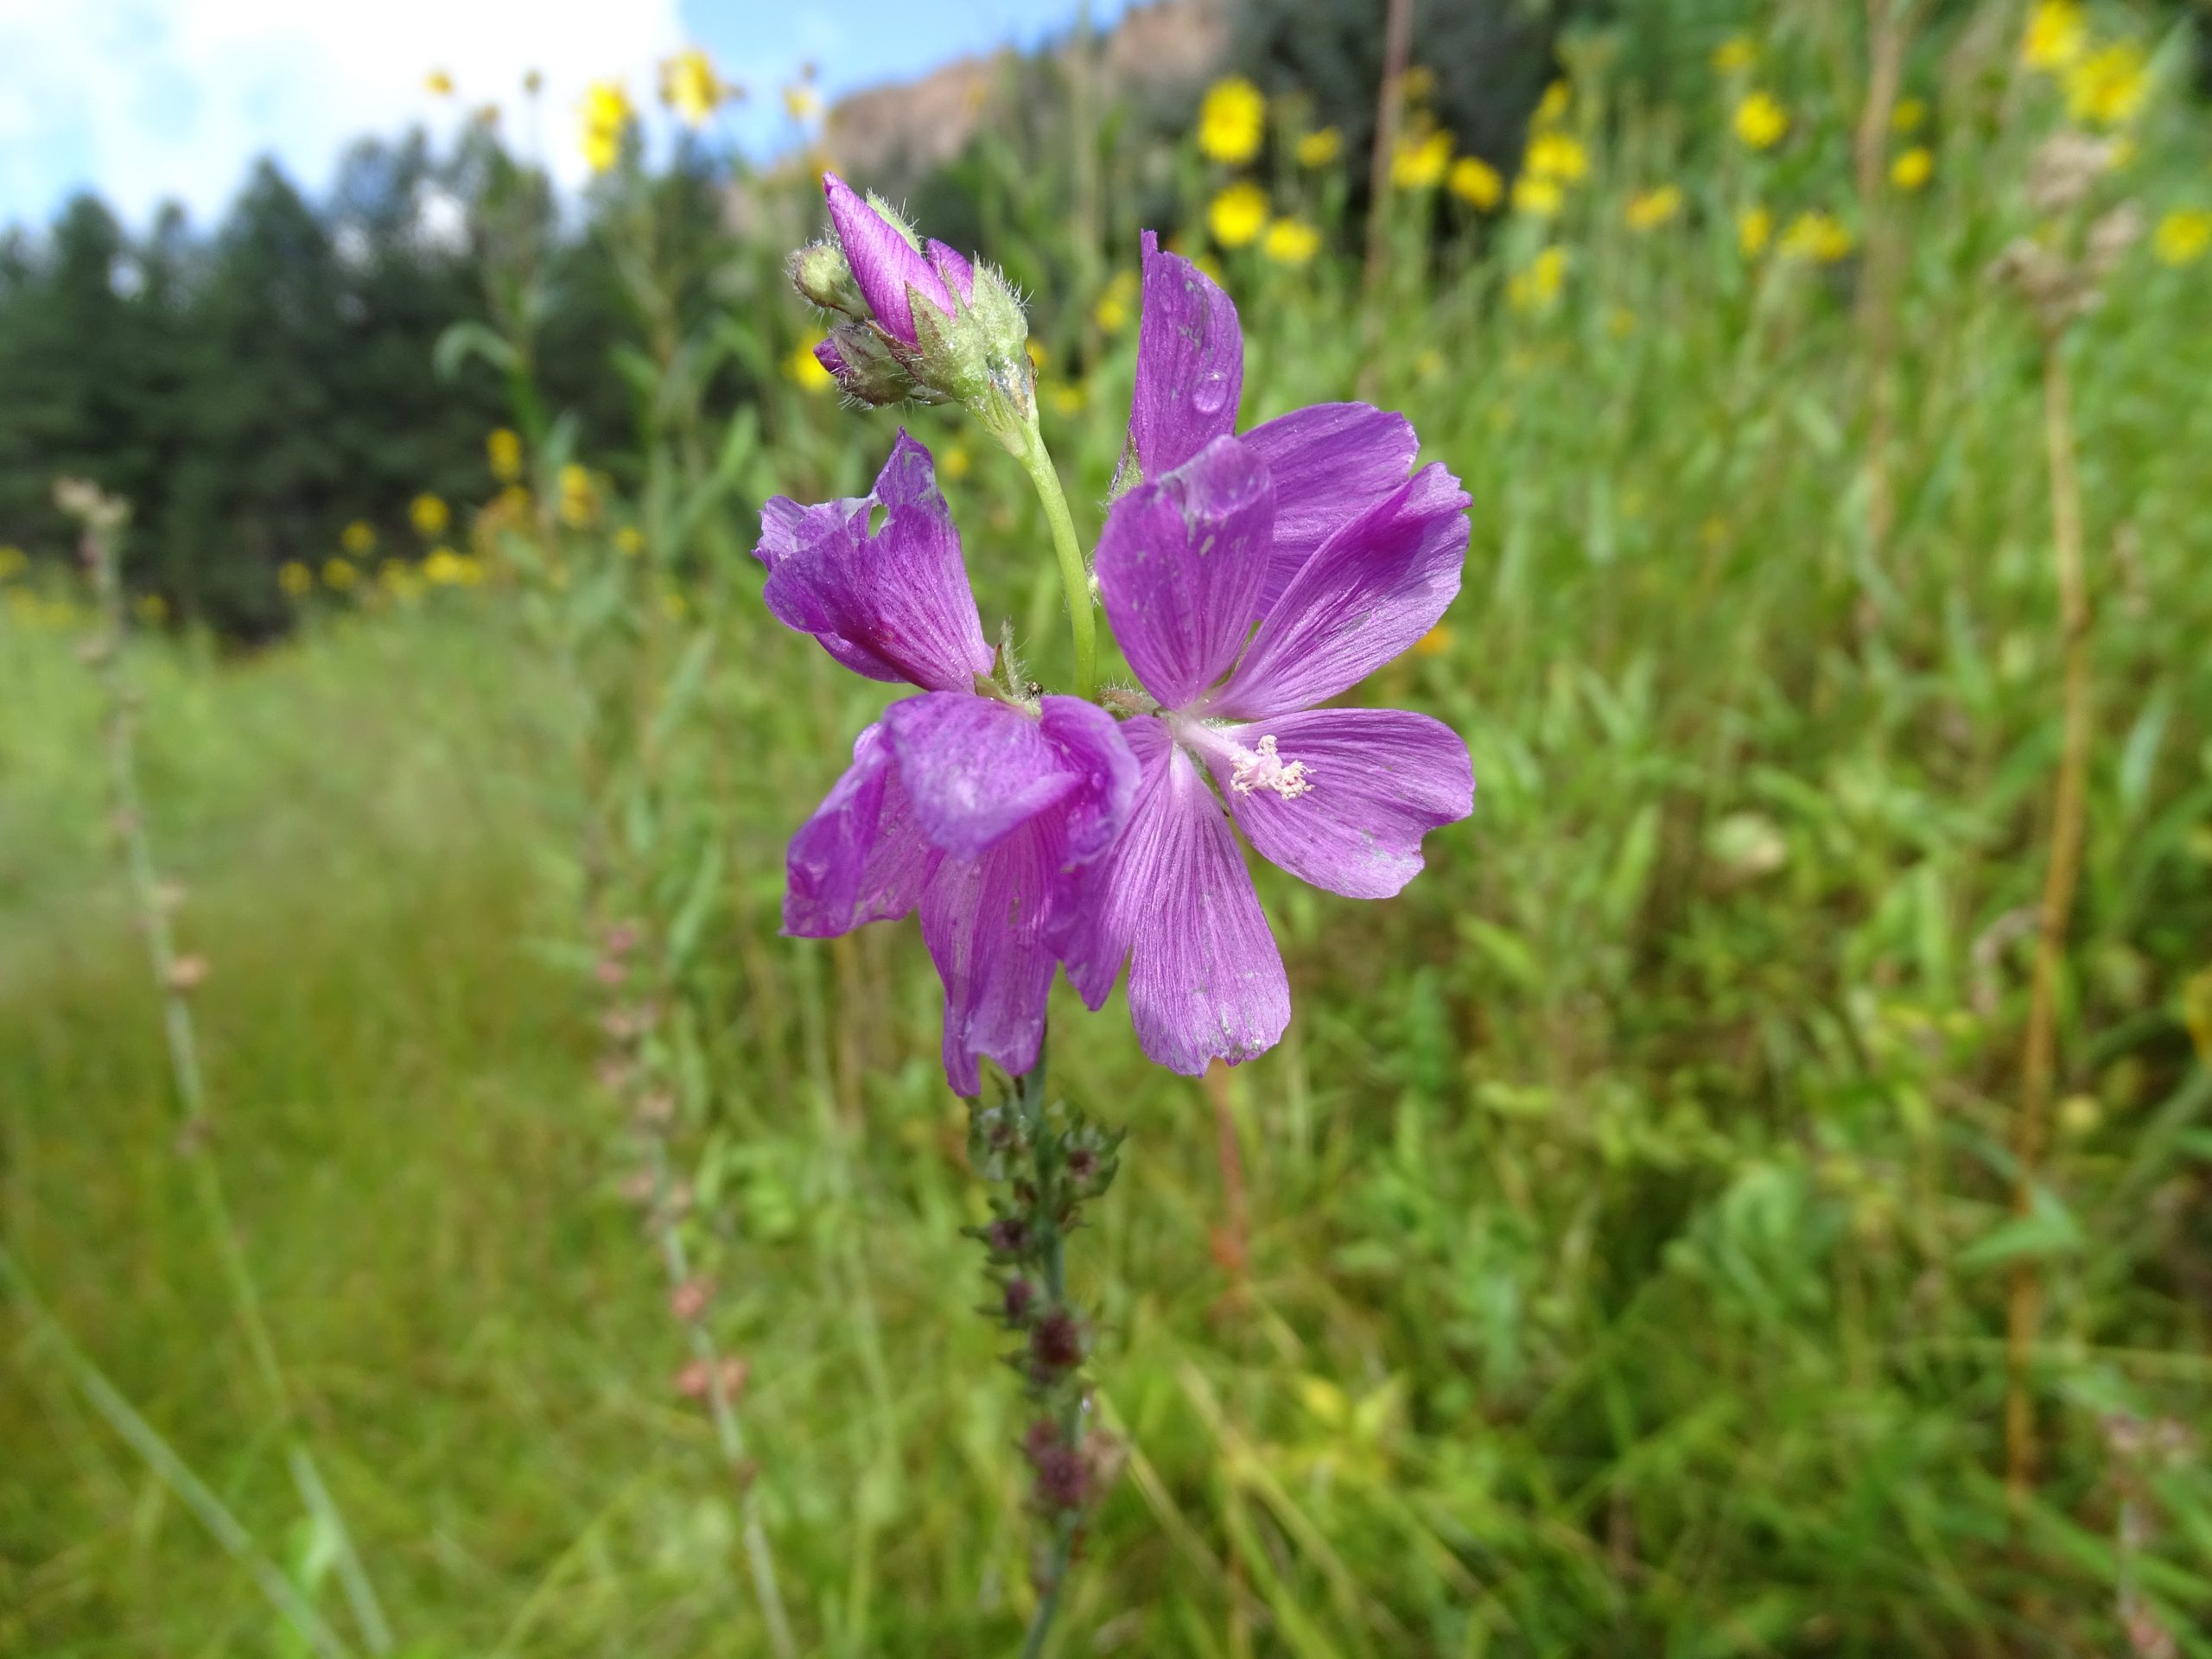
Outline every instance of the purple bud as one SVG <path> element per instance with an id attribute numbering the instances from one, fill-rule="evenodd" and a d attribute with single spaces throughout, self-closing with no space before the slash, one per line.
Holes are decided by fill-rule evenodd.
<path id="1" fill-rule="evenodd" d="M 1084 1353 L 1084 1333 L 1078 1319 L 1065 1308 L 1055 1308 L 1045 1314 L 1032 1329 L 1031 1355 L 1038 1369 L 1044 1371 L 1064 1371 L 1081 1363 Z"/>
<path id="2" fill-rule="evenodd" d="M 948 245 L 933 238 L 926 243 L 927 256 L 933 269 L 948 288 L 957 290 L 963 301 L 973 301 L 975 277 L 970 263 Z"/>
<path id="3" fill-rule="evenodd" d="M 911 288 L 949 315 L 957 308 L 943 277 L 905 232 L 832 173 L 823 174 L 823 187 L 833 226 L 856 283 L 879 323 L 888 334 L 909 346 L 918 343 L 908 293 Z M 972 291 L 972 270 L 948 249 L 950 270 L 955 264 Z"/>
<path id="4" fill-rule="evenodd" d="M 1022 1248 L 1026 1236 L 1026 1227 L 1019 1217 L 1001 1217 L 991 1223 L 986 1231 L 986 1243 L 992 1252 L 1007 1255 L 1018 1254 Z"/>
<path id="5" fill-rule="evenodd" d="M 1003 1305 L 1005 1317 L 1009 1324 L 1018 1325 L 1023 1322 L 1035 1295 L 1035 1287 L 1027 1280 L 1017 1278 L 1009 1281 L 1005 1287 Z"/>
<path id="6" fill-rule="evenodd" d="M 1046 1507 L 1061 1510 L 1080 1510 L 1089 1492 L 1090 1471 L 1081 1454 L 1064 1444 L 1047 1447 L 1034 1460 L 1037 1494 Z"/>
<path id="7" fill-rule="evenodd" d="M 834 340 L 826 337 L 813 347 L 813 354 L 823 370 L 842 382 L 849 376 L 849 371 Z"/>

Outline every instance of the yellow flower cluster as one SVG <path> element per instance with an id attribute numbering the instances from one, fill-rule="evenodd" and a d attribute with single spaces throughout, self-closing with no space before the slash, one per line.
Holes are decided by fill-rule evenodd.
<path id="1" fill-rule="evenodd" d="M 596 520 L 599 505 L 598 494 L 589 472 L 582 466 L 573 462 L 564 465 L 559 472 L 557 512 L 562 522 L 571 528 L 584 528 Z"/>
<path id="2" fill-rule="evenodd" d="M 1261 243 L 1262 254 L 1274 263 L 1294 267 L 1306 264 L 1318 253 L 1321 245 L 1321 232 L 1311 224 L 1294 219 L 1277 219 L 1268 226 Z"/>
<path id="3" fill-rule="evenodd" d="M 1771 212 L 1764 207 L 1753 206 L 1739 211 L 1737 221 L 1738 247 L 1745 258 L 1754 258 L 1764 251 L 1772 238 L 1773 221 Z"/>
<path id="4" fill-rule="evenodd" d="M 1408 134 L 1398 145 L 1392 156 L 1391 180 L 1395 188 L 1411 190 L 1433 188 L 1445 179 L 1452 161 L 1453 144 L 1452 134 L 1441 128 L 1423 128 Z"/>
<path id="5" fill-rule="evenodd" d="M 284 563 L 277 572 L 278 586 L 286 595 L 296 599 L 302 597 L 311 591 L 314 584 L 313 573 L 305 563 L 296 560 Z"/>
<path id="6" fill-rule="evenodd" d="M 1295 148 L 1296 159 L 1300 166 L 1309 169 L 1319 169 L 1335 162 L 1342 151 L 1342 134 L 1337 127 L 1328 126 L 1305 134 L 1299 140 Z"/>
<path id="7" fill-rule="evenodd" d="M 1564 81 L 1555 81 L 1547 89 L 1532 121 L 1530 134 L 1512 193 L 1512 206 L 1516 212 L 1535 218 L 1550 218 L 1562 210 L 1567 189 L 1587 176 L 1589 156 L 1581 140 L 1561 128 L 1572 101 L 1569 89 Z"/>
<path id="8" fill-rule="evenodd" d="M 1935 156 L 1926 146 L 1915 146 L 1899 154 L 1892 162 L 1890 173 L 1891 182 L 1897 188 L 1908 193 L 1916 192 L 1925 187 L 1932 176 Z"/>
<path id="9" fill-rule="evenodd" d="M 1685 200 L 1680 187 L 1670 184 L 1635 193 L 1627 202 L 1624 216 L 1629 227 L 1638 232 L 1653 230 L 1670 221 L 1681 213 Z"/>
<path id="10" fill-rule="evenodd" d="M 1515 309 L 1525 312 L 1544 309 L 1557 301 L 1563 287 L 1567 261 L 1567 251 L 1555 245 L 1542 249 L 1529 265 L 1508 280 L 1508 301 Z"/>
<path id="11" fill-rule="evenodd" d="M 434 586 L 473 588 L 481 585 L 485 578 L 485 569 L 481 562 L 473 556 L 458 553 L 449 546 L 440 545 L 433 550 L 423 562 L 420 574 Z"/>
<path id="12" fill-rule="evenodd" d="M 1198 141 L 1202 152 L 1215 161 L 1231 165 L 1247 163 L 1259 153 L 1265 134 L 1266 99 L 1257 86 L 1242 76 L 1218 80 L 1205 92 L 1198 114 Z"/>
<path id="13" fill-rule="evenodd" d="M 2080 60 L 2087 47 L 2088 28 L 2081 0 L 2039 0 L 2031 16 L 2022 43 L 2021 60 L 2029 67 L 2050 73 L 2061 72 Z"/>
<path id="14" fill-rule="evenodd" d="M 1118 334 L 1128 326 L 1135 315 L 1139 298 L 1139 277 L 1135 269 L 1124 267 L 1116 271 L 1096 303 L 1093 314 L 1094 321 L 1102 332 L 1110 335 Z"/>
<path id="15" fill-rule="evenodd" d="M 334 556 L 325 562 L 321 573 L 324 585 L 334 592 L 345 593 L 351 590 L 359 582 L 358 567 L 349 559 L 341 556 Z"/>
<path id="16" fill-rule="evenodd" d="M 1452 163 L 1446 182 L 1452 194 L 1478 210 L 1486 212 L 1495 208 L 1503 197 L 1503 182 L 1497 168 L 1477 156 L 1463 156 Z"/>
<path id="17" fill-rule="evenodd" d="M 1819 211 L 1809 211 L 1797 214 L 1783 234 L 1780 250 L 1783 257 L 1826 264 L 1834 264 L 1847 257 L 1855 245 L 1850 231 L 1831 213 Z"/>
<path id="18" fill-rule="evenodd" d="M 706 127 L 721 104 L 740 95 L 738 90 L 721 82 L 708 54 L 696 47 L 683 50 L 663 62 L 660 67 L 660 96 L 664 104 L 673 111 L 686 125 L 696 130 Z"/>
<path id="19" fill-rule="evenodd" d="M 509 429 L 500 428 L 491 432 L 486 437 L 486 453 L 489 467 L 495 479 L 504 484 L 515 483 L 522 474 L 524 457 L 522 442 L 518 434 Z"/>
<path id="20" fill-rule="evenodd" d="M 346 525 L 340 536 L 340 544 L 347 553 L 356 557 L 362 556 L 373 550 L 377 542 L 376 531 L 366 521 L 355 520 Z"/>
<path id="21" fill-rule="evenodd" d="M 410 518 L 418 533 L 426 537 L 434 537 L 442 533 L 451 522 L 450 510 L 443 499 L 435 493 L 424 493 L 416 496 L 410 505 Z"/>
<path id="22" fill-rule="evenodd" d="M 2082 60 L 2067 73 L 2066 87 L 2069 112 L 2075 121 L 2107 127 L 2123 124 L 2136 117 L 2145 101 L 2149 89 L 2148 63 L 2141 47 L 2132 41 L 2119 41 L 2105 47 Z"/>
<path id="23" fill-rule="evenodd" d="M 431 70 L 424 78 L 424 89 L 430 96 L 441 98 L 451 96 L 454 90 L 454 82 L 450 73 L 442 69 Z"/>
<path id="24" fill-rule="evenodd" d="M 1713 51 L 1711 57 L 1712 66 L 1717 73 L 1725 75 L 1741 74 L 1751 67 L 1757 60 L 1757 47 L 1750 37 L 1739 34 L 1725 39 Z"/>
<path id="25" fill-rule="evenodd" d="M 1248 245 L 1258 238 L 1268 222 L 1270 206 L 1266 190 L 1246 180 L 1228 186 L 1215 197 L 1209 209 L 1208 226 L 1214 240 L 1224 248 L 1233 249 Z"/>
<path id="26" fill-rule="evenodd" d="M 618 82 L 597 81 L 588 89 L 583 109 L 583 149 L 588 163 L 594 174 L 608 172 L 620 162 L 625 138 L 633 118 L 633 110 L 626 91 Z"/>
<path id="27" fill-rule="evenodd" d="M 1748 93 L 1739 102 L 1733 116 L 1733 129 L 1739 140 L 1751 149 L 1762 151 L 1774 148 L 1784 137 L 1789 126 L 1789 116 L 1782 104 L 1770 92 L 1759 89 Z"/>
<path id="28" fill-rule="evenodd" d="M 2212 210 L 2199 208 L 2178 208 L 2168 212 L 2161 219 L 2153 236 L 2153 251 L 2161 262 L 2177 269 L 2194 263 L 2212 249 Z"/>
<path id="29" fill-rule="evenodd" d="M 784 368 L 785 378 L 802 389 L 812 392 L 826 391 L 835 384 L 834 378 L 816 356 L 816 349 L 827 336 L 815 332 L 802 339 L 785 359 Z"/>

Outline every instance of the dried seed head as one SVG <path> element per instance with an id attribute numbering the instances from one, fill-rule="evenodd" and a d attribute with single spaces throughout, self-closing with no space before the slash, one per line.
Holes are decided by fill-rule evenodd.
<path id="1" fill-rule="evenodd" d="M 2032 155 L 2028 169 L 2027 195 L 2030 205 L 2038 214 L 2062 215 L 2082 205 L 2110 168 L 2113 152 L 2113 141 L 2063 130 L 2045 141 Z"/>

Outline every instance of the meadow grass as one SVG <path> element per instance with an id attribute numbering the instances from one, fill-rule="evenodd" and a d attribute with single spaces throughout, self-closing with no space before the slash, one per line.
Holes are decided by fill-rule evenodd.
<path id="1" fill-rule="evenodd" d="M 2202 1421 L 2212 1112 L 2212 423 L 2205 266 L 2136 256 L 2063 346 L 2074 379 L 2092 584 L 2092 753 L 2084 887 L 2067 944 L 2056 1135 L 2027 1215 L 2010 1213 L 2033 910 L 2061 728 L 2036 331 L 1986 273 L 2026 222 L 2018 181 L 2050 118 L 2011 68 L 2011 39 L 1961 31 L 1922 89 L 1942 102 L 1935 179 L 1859 233 L 1896 238 L 1892 357 L 1873 353 L 1852 263 L 1745 254 L 1738 215 L 1843 189 L 1833 155 L 1792 180 L 1682 137 L 1713 109 L 1619 111 L 1561 219 L 1434 260 L 1405 222 L 1364 327 L 1357 270 L 1236 255 L 1248 420 L 1351 391 L 1405 410 L 1476 502 L 1467 584 L 1443 627 L 1372 688 L 1376 702 L 1428 709 L 1467 736 L 1481 788 L 1472 823 L 1430 837 L 1428 869 L 1400 901 L 1368 906 L 1305 888 L 1264 867 L 1262 899 L 1282 937 L 1298 1013 L 1276 1052 L 1187 1083 L 1146 1067 L 1118 1001 L 1087 1017 L 1063 989 L 1053 1035 L 1057 1086 L 1131 1137 L 1122 1179 L 1070 1252 L 1127 1465 L 1085 1540 L 1056 1651 L 1294 1656 L 2149 1653 L 2144 1610 L 2190 1654 L 2212 1653 L 2212 1497 L 2201 1448 L 2139 1426 Z M 189 887 L 180 929 L 213 968 L 198 1007 L 220 1159 L 271 1324 L 404 1651 L 427 1656 L 768 1652 L 711 1424 L 671 1387 L 687 1354 L 649 1237 L 620 1187 L 635 1166 L 617 1108 L 593 1080 L 607 995 L 579 911 L 639 918 L 676 1096 L 686 1237 L 717 1286 L 710 1321 L 750 1367 L 741 1404 L 766 1522 L 804 1650 L 842 1656 L 1011 1651 L 1031 1597 L 1016 1383 L 961 1233 L 982 1217 L 925 959 L 906 925 L 826 944 L 777 935 L 783 843 L 883 699 L 767 620 L 747 508 L 774 490 L 852 493 L 894 425 L 783 390 L 721 449 L 733 461 L 683 559 L 581 537 L 569 588 L 435 594 L 313 617 L 280 649 L 226 661 L 191 640 L 135 647 L 148 816 L 165 865 Z M 103 830 L 96 690 L 63 632 L 0 629 L 0 1186 L 7 1243 L 67 1328 L 328 1610 L 328 1545 L 296 1516 L 187 1197 L 155 1005 Z M 13 1331 L 0 1439 L 0 1650 L 43 1656 L 291 1651 L 251 1586 L 73 1394 L 28 1325 Z M 1065 666 L 1042 520 L 1017 466 L 929 411 L 906 417 L 941 460 L 957 443 L 971 470 L 950 483 L 988 624 L 1015 622 L 1044 678 Z M 1046 416 L 1088 537 L 1128 405 L 1125 334 Z M 2048 1301 L 2034 1358 L 2040 1478 L 2020 1510 L 2003 1491 L 2005 1282 L 2024 1259 Z M 2155 205 L 2202 119 L 2178 109 L 2109 194 Z M 1870 375 L 1896 375 L 1894 426 L 1879 455 L 1895 513 L 1869 533 Z M 1633 193 L 1676 181 L 1681 216 L 1637 232 Z M 1556 294 L 1512 279 L 1567 251 Z"/>

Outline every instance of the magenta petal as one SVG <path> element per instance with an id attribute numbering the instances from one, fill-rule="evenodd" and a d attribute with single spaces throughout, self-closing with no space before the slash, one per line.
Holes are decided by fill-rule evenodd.
<path id="1" fill-rule="evenodd" d="M 954 308 L 942 281 L 918 248 L 833 173 L 824 173 L 823 181 L 831 220 L 856 283 L 879 323 L 890 334 L 910 346 L 918 342 L 907 292 L 911 286 L 948 314 Z"/>
<path id="2" fill-rule="evenodd" d="M 1313 706 L 1338 695 L 1408 648 L 1436 623 L 1458 591 L 1470 537 L 1469 498 L 1440 463 L 1429 466 L 1379 504 L 1337 531 L 1294 575 L 1259 629 L 1230 683 L 1207 701 L 1204 713 L 1253 720 Z"/>
<path id="3" fill-rule="evenodd" d="M 973 859 L 1032 817 L 1065 798 L 1083 782 L 1079 774 L 1066 766 L 1037 719 L 1007 703 L 970 693 L 940 692 L 893 704 L 884 721 L 920 834 L 932 845 L 952 857 Z"/>
<path id="4" fill-rule="evenodd" d="M 1054 918 L 1053 941 L 1079 994 L 1094 1009 L 1103 1003 L 1125 959 L 1129 963 L 1129 1007 L 1141 1046 L 1151 1059 L 1184 1075 L 1199 1075 L 1214 1058 L 1235 1064 L 1261 1054 L 1280 1039 L 1289 1019 L 1289 994 L 1283 964 L 1225 816 L 1190 759 L 1167 738 L 1161 721 L 1148 718 L 1126 723 L 1123 729 L 1142 775 L 1128 827 L 1109 852 L 1084 873 L 1081 903 Z"/>
<path id="5" fill-rule="evenodd" d="M 1158 250 L 1156 233 L 1143 232 L 1141 315 L 1129 435 L 1142 475 L 1148 480 L 1183 464 L 1211 440 L 1233 432 L 1243 379 L 1243 344 L 1235 307 L 1228 296 L 1187 259 Z"/>
<path id="6" fill-rule="evenodd" d="M 1166 709 L 1179 709 L 1193 702 L 1235 664 L 1268 569 L 1274 510 L 1274 491 L 1265 466 L 1235 437 L 1216 438 L 1188 462 L 1134 489 L 1113 506 L 1101 536 L 1095 563 L 1103 603 L 1116 638 L 1143 686 Z"/>
<path id="7" fill-rule="evenodd" d="M 987 1056 L 1017 1076 L 1034 1067 L 1041 1043 L 1055 960 L 1045 940 L 1045 920 L 1065 838 L 1057 815 L 1049 812 L 1017 828 L 976 859 L 945 858 L 936 868 L 921 898 L 921 928 L 946 993 L 942 1055 L 948 1081 L 956 1093 L 972 1097 L 981 1090 L 979 1058 Z"/>
<path id="8" fill-rule="evenodd" d="M 870 498 L 803 508 L 779 497 L 763 509 L 763 537 L 756 553 L 770 569 L 763 598 L 772 614 L 798 631 L 812 633 L 839 662 L 871 678 L 907 681 L 933 690 L 966 689 L 992 665 L 950 509 L 934 483 L 932 460 L 925 448 L 902 432 Z M 871 508 L 885 508 L 882 527 L 870 531 Z"/>
<path id="9" fill-rule="evenodd" d="M 1352 402 L 1305 407 L 1256 426 L 1241 436 L 1267 464 L 1276 494 L 1274 550 L 1257 611 L 1264 617 L 1300 568 L 1338 530 L 1404 486 L 1420 446 L 1413 427 L 1403 416 Z"/>
<path id="10" fill-rule="evenodd" d="M 903 917 L 913 909 L 939 856 L 926 845 L 917 830 L 881 726 L 871 725 L 855 741 L 853 763 L 823 802 L 794 836 L 787 855 L 787 886 L 784 906 L 785 932 L 798 937 L 835 937 L 868 922 Z"/>
<path id="11" fill-rule="evenodd" d="M 825 337 L 813 346 L 813 355 L 824 371 L 842 383 L 849 372 L 842 353 L 834 340 Z"/>
<path id="12" fill-rule="evenodd" d="M 1065 825 L 1065 860 L 1071 864 L 1085 863 L 1107 849 L 1118 836 L 1129 814 L 1139 780 L 1139 769 L 1118 722 L 1102 708 L 1073 697 L 1049 695 L 1041 698 L 1040 728 L 1065 768 L 1074 773 L 1078 780 L 1059 806 Z"/>
<path id="13" fill-rule="evenodd" d="M 1426 715 L 1390 709 L 1332 709 L 1281 715 L 1252 725 L 1217 728 L 1219 737 L 1252 754 L 1263 751 L 1274 766 L 1238 766 L 1226 752 L 1208 751 L 1208 766 L 1246 836 L 1263 856 L 1307 882 L 1352 898 L 1382 898 L 1395 895 L 1424 867 L 1421 844 L 1425 833 L 1471 814 L 1474 785 L 1466 744 L 1450 728 Z M 1290 780 L 1285 787 L 1268 787 L 1269 774 Z"/>
<path id="14" fill-rule="evenodd" d="M 933 238 L 925 243 L 925 251 L 929 263 L 945 287 L 957 293 L 963 301 L 972 300 L 975 279 L 973 269 L 969 262 L 950 245 Z"/>

